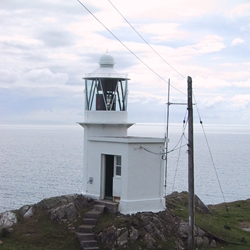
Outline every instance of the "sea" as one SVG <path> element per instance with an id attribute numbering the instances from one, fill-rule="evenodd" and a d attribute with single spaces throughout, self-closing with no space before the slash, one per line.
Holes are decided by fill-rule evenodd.
<path id="1" fill-rule="evenodd" d="M 79 124 L 65 125 L 34 125 L 0 124 L 0 212 L 17 209 L 27 204 L 33 204 L 50 197 L 71 194 L 82 194 L 83 170 L 83 142 L 84 130 Z M 194 124 L 194 158 L 195 192 L 205 204 L 214 204 L 249 199 L 250 195 L 250 155 L 249 151 L 250 137 L 250 125 L 221 125 L 210 124 L 206 125 Z M 132 136 L 153 137 L 165 137 L 167 130 L 169 140 L 167 157 L 163 158 L 166 169 L 165 174 L 166 186 L 164 190 L 166 195 L 176 191 L 188 191 L 188 178 L 187 129 L 186 124 L 169 124 L 168 129 L 165 124 L 139 123 L 129 128 L 128 135 Z"/>

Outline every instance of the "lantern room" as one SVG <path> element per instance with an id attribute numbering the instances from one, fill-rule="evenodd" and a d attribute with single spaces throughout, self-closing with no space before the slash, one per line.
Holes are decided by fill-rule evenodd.
<path id="1" fill-rule="evenodd" d="M 124 75 L 118 74 L 114 69 L 114 60 L 112 56 L 106 54 L 101 57 L 99 63 L 100 67 L 92 73 L 86 75 L 85 80 L 85 110 L 96 111 L 100 110 L 111 111 L 127 111 L 127 84 L 128 78 Z"/>

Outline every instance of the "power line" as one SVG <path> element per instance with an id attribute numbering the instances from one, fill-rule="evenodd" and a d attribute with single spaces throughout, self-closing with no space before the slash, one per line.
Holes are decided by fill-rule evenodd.
<path id="1" fill-rule="evenodd" d="M 80 4 L 83 7 L 100 23 L 114 38 L 118 41 L 132 54 L 152 72 L 162 80 L 167 83 L 168 83 L 167 80 L 166 80 L 155 71 L 149 66 L 138 56 L 122 42 L 113 32 L 98 19 L 80 0 L 77 0 Z M 182 94 L 186 96 L 187 95 L 178 89 L 176 87 L 172 86 L 173 88 Z"/>
<path id="2" fill-rule="evenodd" d="M 194 100 L 196 104 L 195 106 L 196 106 L 197 111 L 199 118 L 200 122 L 203 132 L 207 146 L 211 160 L 216 176 L 219 186 L 224 202 L 227 212 L 228 210 L 227 204 L 226 202 L 222 187 L 215 164 L 212 154 L 208 141 L 205 131 L 202 120 L 201 119 L 200 113 L 198 107 L 194 94 L 193 92 L 193 94 Z"/>
<path id="3" fill-rule="evenodd" d="M 180 159 L 181 147 L 180 150 L 179 150 L 177 159 L 175 172 L 174 177 L 172 189 L 172 193 L 174 190 L 175 182 L 177 174 L 177 172 L 179 164 Z M 178 143 L 180 143 L 180 145 L 182 145 L 182 141 L 184 137 L 185 138 L 188 139 L 185 136 L 185 131 L 187 124 L 185 121 L 186 119 L 186 113 L 183 121 L 183 126 L 182 135 Z M 185 145 L 186 147 L 186 144 Z"/>
<path id="4" fill-rule="evenodd" d="M 178 74 L 182 77 L 186 79 L 186 77 L 184 76 L 178 71 L 170 64 L 152 47 L 142 36 L 131 24 L 122 14 L 115 6 L 110 0 L 108 0 L 109 2 L 113 7 L 123 18 L 130 26 L 141 38 L 158 56 L 171 68 Z"/>

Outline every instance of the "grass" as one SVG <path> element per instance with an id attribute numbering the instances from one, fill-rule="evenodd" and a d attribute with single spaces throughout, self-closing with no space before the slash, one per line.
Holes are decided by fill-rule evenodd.
<path id="1" fill-rule="evenodd" d="M 197 212 L 195 214 L 195 224 L 220 239 L 225 242 L 220 245 L 217 249 L 226 249 L 243 250 L 250 249 L 250 232 L 245 231 L 241 228 L 244 226 L 250 228 L 250 200 L 243 200 L 229 203 L 227 209 L 225 204 L 212 205 L 208 206 L 212 214 L 204 214 Z M 175 201 L 171 202 L 174 214 L 183 218 L 187 220 L 188 216 L 187 197 L 183 197 L 182 203 Z"/>
<path id="2" fill-rule="evenodd" d="M 59 250 L 78 249 L 82 249 L 78 240 L 75 235 L 74 230 L 68 229 L 73 227 L 77 228 L 82 222 L 82 219 L 79 219 L 71 223 L 71 225 L 64 223 L 60 223 L 53 221 L 49 218 L 48 212 L 41 207 L 36 209 L 35 215 L 31 218 L 26 220 L 19 216 L 18 220 L 19 222 L 13 227 L 13 231 L 9 235 L 0 238 L 4 244 L 0 246 L 0 250 L 24 250 L 28 249 L 37 250 L 43 250 L 41 249 L 52 250 L 56 249 Z M 84 209 L 80 212 L 84 214 L 86 211 Z"/>
<path id="3" fill-rule="evenodd" d="M 82 219 L 85 213 L 91 209 L 91 207 L 80 209 L 81 216 L 76 220 L 70 223 L 58 223 L 50 219 L 48 210 L 41 206 L 37 206 L 34 215 L 28 219 L 24 219 L 20 214 L 18 217 L 18 223 L 13 227 L 13 231 L 2 230 L 0 233 L 0 239 L 4 244 L 0 246 L 0 250 L 52 250 L 65 250 L 72 249 L 76 250 L 81 249 L 80 243 L 75 235 L 75 229 L 82 224 Z M 228 203 L 228 211 L 224 204 L 212 205 L 208 207 L 213 214 L 205 214 L 197 211 L 195 214 L 195 224 L 223 241 L 216 249 L 239 250 L 250 250 L 250 232 L 245 231 L 241 228 L 250 228 L 250 200 L 245 200 Z M 106 213 L 101 216 L 95 229 L 97 235 L 106 228 L 113 226 L 117 228 L 131 228 L 131 225 L 139 231 L 139 238 L 133 243 L 128 243 L 128 249 L 134 250 L 139 249 L 146 249 L 146 244 L 144 238 L 145 234 L 140 219 L 140 214 L 131 216 L 118 215 L 114 215 Z M 174 214 L 185 219 L 188 219 L 187 196 L 186 192 L 181 199 L 174 198 L 168 202 L 168 207 L 171 208 Z M 175 249 L 174 238 L 173 240 L 170 235 L 165 243 L 156 238 L 156 245 L 161 245 L 162 249 Z M 104 249 L 101 245 L 99 249 Z M 45 202 L 54 202 L 49 200 Z M 200 250 L 207 248 L 198 248 Z M 124 249 L 123 246 L 119 249 Z"/>

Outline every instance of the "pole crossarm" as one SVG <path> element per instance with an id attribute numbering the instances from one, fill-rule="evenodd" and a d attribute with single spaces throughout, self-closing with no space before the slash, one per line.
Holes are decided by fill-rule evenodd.
<path id="1" fill-rule="evenodd" d="M 187 105 L 187 103 L 177 103 L 169 102 L 165 104 L 172 105 Z"/>

